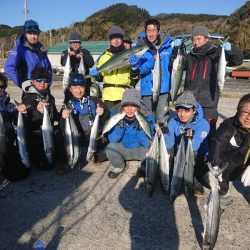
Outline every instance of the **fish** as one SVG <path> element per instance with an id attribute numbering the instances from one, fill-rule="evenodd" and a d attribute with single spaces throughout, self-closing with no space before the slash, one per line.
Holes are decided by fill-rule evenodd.
<path id="1" fill-rule="evenodd" d="M 144 131 L 149 138 L 150 139 L 152 139 L 152 134 L 150 126 L 144 115 L 141 112 L 137 111 L 135 112 L 135 116 L 137 120 L 138 121 L 140 126 Z"/>
<path id="2" fill-rule="evenodd" d="M 113 70 L 125 67 L 130 65 L 129 59 L 130 55 L 134 54 L 135 55 L 139 57 L 143 54 L 148 50 L 148 47 L 145 45 L 141 45 L 143 46 L 136 46 L 129 49 L 124 50 L 111 57 L 111 58 L 102 65 L 99 67 L 97 67 L 97 69 L 98 73 L 107 72 L 109 72 Z"/>
<path id="3" fill-rule="evenodd" d="M 50 164 L 53 162 L 54 154 L 54 145 L 53 134 L 53 130 L 50 118 L 46 105 L 44 105 L 44 109 L 42 125 L 42 131 L 43 143 L 45 154 L 47 159 Z"/>
<path id="4" fill-rule="evenodd" d="M 152 196 L 155 188 L 157 178 L 157 174 L 159 162 L 159 139 L 157 133 L 155 133 L 155 135 L 153 139 L 153 141 L 149 149 L 146 154 L 146 171 L 145 182 L 146 190 L 150 198 Z"/>
<path id="5" fill-rule="evenodd" d="M 192 142 L 191 138 L 188 138 L 186 153 L 186 157 L 185 164 L 183 180 L 185 194 L 188 195 L 192 195 L 193 188 L 193 184 L 194 166 L 194 154 L 193 149 Z"/>
<path id="6" fill-rule="evenodd" d="M 64 139 L 66 151 L 67 156 L 68 160 L 68 163 L 66 163 L 70 166 L 72 166 L 74 157 L 73 144 L 72 137 L 72 133 L 70 125 L 70 117 L 67 117 L 65 120 L 65 134 Z"/>
<path id="7" fill-rule="evenodd" d="M 19 149 L 19 154 L 23 163 L 26 168 L 30 168 L 30 161 L 27 144 L 26 138 L 26 134 L 25 130 L 23 114 L 22 112 L 18 112 L 18 118 L 16 130 L 18 147 Z"/>
<path id="8" fill-rule="evenodd" d="M 160 94 L 161 84 L 161 69 L 160 56 L 159 49 L 156 49 L 155 63 L 153 71 L 153 80 L 152 97 L 153 103 L 156 103 L 158 100 Z"/>
<path id="9" fill-rule="evenodd" d="M 178 49 L 177 56 L 174 61 L 173 63 L 171 75 L 171 87 L 170 91 L 172 103 L 174 103 L 177 97 L 178 92 L 180 88 L 182 80 L 184 67 L 183 62 L 183 56 L 180 49 Z"/>
<path id="10" fill-rule="evenodd" d="M 211 189 L 210 193 L 208 197 L 207 208 L 203 237 L 202 249 L 207 250 L 213 249 L 216 243 L 219 231 L 220 218 L 221 214 L 220 202 L 219 187 L 219 182 L 218 178 L 223 171 L 227 168 L 227 164 L 222 168 L 218 170 L 215 170 L 209 162 L 208 166 L 211 173 L 212 173 L 211 178 L 209 178 L 209 184 Z"/>
<path id="11" fill-rule="evenodd" d="M 125 117 L 126 113 L 123 111 L 124 112 L 120 112 L 111 117 L 107 122 L 104 127 L 102 132 L 102 136 L 112 129 L 117 123 Z"/>
<path id="12" fill-rule="evenodd" d="M 185 159 L 186 161 L 185 154 L 185 145 L 184 136 L 182 136 L 181 139 L 177 153 L 174 160 L 174 165 L 173 174 L 171 182 L 170 195 L 170 200 L 173 202 L 177 196 L 180 190 L 182 183 L 185 165 Z"/>
<path id="13" fill-rule="evenodd" d="M 6 140 L 5 129 L 4 122 L 2 116 L 2 112 L 0 112 L 0 155 L 2 159 L 0 160 L 3 160 L 6 156 L 7 151 Z"/>
<path id="14" fill-rule="evenodd" d="M 78 72 L 79 73 L 83 75 L 85 75 L 85 70 L 83 56 L 81 56 L 80 65 L 79 63 Z"/>
<path id="15" fill-rule="evenodd" d="M 96 150 L 96 142 L 98 133 L 99 123 L 99 116 L 100 115 L 96 114 L 94 122 L 92 127 L 91 130 L 89 143 L 86 159 L 89 163 L 90 162 Z"/>
<path id="16" fill-rule="evenodd" d="M 217 75 L 217 80 L 220 93 L 223 90 L 225 81 L 226 65 L 227 63 L 225 55 L 225 51 L 223 47 L 221 49 L 221 54 L 219 59 Z"/>
<path id="17" fill-rule="evenodd" d="M 71 69 L 70 61 L 70 57 L 68 54 L 64 68 L 63 81 L 63 88 L 64 90 L 68 88 L 70 75 Z M 70 51 L 68 48 L 68 52 Z"/>
<path id="18" fill-rule="evenodd" d="M 169 188 L 169 173 L 170 169 L 169 162 L 170 156 L 167 150 L 165 141 L 164 136 L 164 135 L 161 131 L 160 140 L 160 156 L 159 163 L 160 175 L 162 187 L 164 193 L 167 193 Z"/>

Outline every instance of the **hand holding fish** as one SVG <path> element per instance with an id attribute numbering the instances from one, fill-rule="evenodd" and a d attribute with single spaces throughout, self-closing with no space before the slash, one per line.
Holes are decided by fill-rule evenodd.
<path id="1" fill-rule="evenodd" d="M 187 137 L 188 137 L 192 138 L 194 134 L 194 130 L 193 129 L 189 129 L 185 131 L 184 135 Z"/>
<path id="2" fill-rule="evenodd" d="M 74 51 L 70 51 L 72 50 L 68 51 L 69 56 L 76 56 L 76 52 Z"/>
<path id="3" fill-rule="evenodd" d="M 135 54 L 131 54 L 129 58 L 129 61 L 132 67 L 134 68 L 138 68 L 140 66 L 140 62 L 139 57 L 138 58 Z"/>
<path id="4" fill-rule="evenodd" d="M 27 108 L 25 104 L 18 104 L 16 105 L 17 111 L 18 111 L 24 114 L 28 113 L 27 112 Z"/>
<path id="5" fill-rule="evenodd" d="M 104 112 L 104 108 L 99 105 L 101 104 L 97 104 L 96 113 L 97 114 L 100 116 L 102 116 Z"/>
<path id="6" fill-rule="evenodd" d="M 72 112 L 68 109 L 64 109 L 62 112 L 62 118 L 65 119 L 69 117 L 70 116 L 70 112 Z"/>
<path id="7" fill-rule="evenodd" d="M 80 59 L 83 55 L 83 53 L 77 53 L 76 56 L 76 58 Z"/>
<path id="8" fill-rule="evenodd" d="M 40 101 L 39 103 L 38 101 L 37 110 L 41 113 L 45 112 L 44 111 L 44 106 L 48 106 L 48 104 L 46 102 L 42 101 Z"/>
<path id="9" fill-rule="evenodd" d="M 241 180 L 241 181 L 245 187 L 249 187 L 250 185 L 250 164 L 249 167 L 248 165 L 242 175 Z"/>
<path id="10" fill-rule="evenodd" d="M 222 48 L 223 47 L 225 51 L 230 51 L 231 49 L 231 43 L 230 42 L 226 42 L 222 44 Z"/>

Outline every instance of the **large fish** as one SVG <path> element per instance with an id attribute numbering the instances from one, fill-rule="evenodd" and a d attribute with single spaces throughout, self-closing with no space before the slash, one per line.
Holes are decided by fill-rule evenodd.
<path id="1" fill-rule="evenodd" d="M 102 136 L 110 130 L 121 120 L 125 117 L 126 113 L 124 111 L 119 113 L 118 113 L 111 117 L 107 122 L 104 127 L 102 132 Z"/>
<path id="2" fill-rule="evenodd" d="M 65 120 L 65 137 L 64 137 L 66 152 L 68 161 L 68 165 L 71 166 L 73 165 L 74 153 L 73 148 L 72 133 L 70 123 L 70 117 L 67 117 Z"/>
<path id="3" fill-rule="evenodd" d="M 154 68 L 153 71 L 153 82 L 152 95 L 152 99 L 154 103 L 157 102 L 160 94 L 161 84 L 161 65 L 160 54 L 159 49 L 156 49 L 155 62 Z"/>
<path id="4" fill-rule="evenodd" d="M 78 71 L 80 74 L 85 75 L 85 70 L 83 56 L 81 56 L 80 65 L 79 63 Z"/>
<path id="5" fill-rule="evenodd" d="M 63 88 L 64 90 L 68 88 L 70 75 L 71 69 L 70 61 L 70 57 L 68 54 L 66 61 L 66 63 L 64 67 L 63 82 Z M 68 52 L 70 51 L 68 48 Z"/>
<path id="6" fill-rule="evenodd" d="M 170 90 L 172 103 L 174 103 L 174 102 L 176 99 L 179 89 L 181 85 L 183 74 L 184 67 L 183 62 L 183 56 L 181 53 L 180 49 L 178 49 L 177 57 L 175 59 L 173 63 L 171 75 L 171 88 Z"/>
<path id="7" fill-rule="evenodd" d="M 180 190 L 182 183 L 185 165 L 185 159 L 186 161 L 185 154 L 185 141 L 183 136 L 182 135 L 181 139 L 177 153 L 174 160 L 174 166 L 172 179 L 171 183 L 170 196 L 170 200 L 173 202 L 177 196 Z"/>
<path id="8" fill-rule="evenodd" d="M 219 59 L 217 75 L 217 79 L 218 85 L 220 92 L 223 90 L 225 81 L 226 65 L 227 64 L 225 55 L 225 51 L 223 47 L 221 49 L 221 54 Z"/>
<path id="9" fill-rule="evenodd" d="M 153 193 L 155 187 L 157 176 L 158 167 L 159 163 L 159 139 L 157 133 L 155 133 L 155 135 L 153 139 L 153 141 L 149 149 L 146 154 L 146 174 L 145 178 L 146 190 L 149 196 L 151 197 Z"/>
<path id="10" fill-rule="evenodd" d="M 216 243 L 219 231 L 220 218 L 221 214 L 220 202 L 219 187 L 219 182 L 218 178 L 220 174 L 224 171 L 227 166 L 227 165 L 221 169 L 217 170 L 216 170 L 212 167 L 210 163 L 208 163 L 208 165 L 209 169 L 212 174 L 209 179 L 209 183 L 211 190 L 208 199 L 207 208 L 207 212 L 205 222 L 203 237 L 203 240 L 202 249 L 206 250 L 210 249 L 209 250 L 213 249 Z"/>
<path id="11" fill-rule="evenodd" d="M 144 115 L 141 112 L 137 111 L 139 112 L 135 112 L 135 116 L 139 123 L 139 124 L 149 138 L 152 139 L 152 134 L 150 126 Z"/>
<path id="12" fill-rule="evenodd" d="M 111 57 L 109 60 L 99 67 L 97 69 L 99 73 L 104 72 L 109 72 L 116 69 L 125 67 L 130 65 L 129 58 L 131 54 L 134 54 L 139 57 L 147 51 L 148 47 L 145 45 L 141 46 L 136 46 L 129 49 L 124 50 L 121 52 Z"/>
<path id="13" fill-rule="evenodd" d="M 54 147 L 53 134 L 53 130 L 49 114 L 46 106 L 44 104 L 44 109 L 42 127 L 41 126 L 42 130 L 43 143 L 45 154 L 47 159 L 50 164 L 53 162 L 54 154 Z"/>
<path id="14" fill-rule="evenodd" d="M 169 164 L 169 160 L 170 156 L 167 150 L 165 142 L 164 135 L 165 134 L 161 133 L 160 138 L 160 160 L 159 158 L 160 173 L 162 188 L 164 192 L 164 193 L 168 193 L 167 192 L 169 188 L 169 173 L 170 169 Z"/>
<path id="15" fill-rule="evenodd" d="M 29 168 L 30 166 L 30 161 L 29 157 L 27 144 L 26 137 L 24 122 L 24 120 L 22 112 L 18 112 L 18 120 L 16 130 L 17 136 L 17 140 L 19 151 L 20 156 L 25 167 Z"/>
<path id="16" fill-rule="evenodd" d="M 184 189 L 186 195 L 192 195 L 193 185 L 194 166 L 194 154 L 193 150 L 192 141 L 189 137 L 188 140 L 186 152 L 186 157 L 184 173 L 183 179 Z"/>
<path id="17" fill-rule="evenodd" d="M 92 158 L 96 150 L 96 142 L 98 133 L 99 125 L 99 116 L 97 113 L 92 127 L 91 130 L 89 143 L 86 159 L 89 163 Z"/>
<path id="18" fill-rule="evenodd" d="M 6 147 L 6 143 L 5 128 L 2 116 L 2 114 L 0 111 L 0 155 L 2 159 L 0 160 L 3 160 L 5 158 L 7 150 Z"/>

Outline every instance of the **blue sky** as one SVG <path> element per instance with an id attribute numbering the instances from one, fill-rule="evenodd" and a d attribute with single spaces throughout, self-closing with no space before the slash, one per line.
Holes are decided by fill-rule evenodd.
<path id="1" fill-rule="evenodd" d="M 173 1 L 165 0 L 131 0 L 127 1 L 107 0 L 93 0 L 89 1 L 79 0 L 28 0 L 28 5 L 29 13 L 28 17 L 35 20 L 39 23 L 41 30 L 45 31 L 49 29 L 71 26 L 75 21 L 84 21 L 87 17 L 96 12 L 113 4 L 120 3 L 125 3 L 129 5 L 137 5 L 138 7 L 146 9 L 151 15 L 156 15 L 160 13 L 183 13 L 196 14 L 203 13 L 208 14 L 229 15 L 248 1 L 244 0 L 171 0 Z M 1 2 L 1 7 L 0 24 L 5 24 L 11 26 L 23 25 L 24 21 L 24 11 L 23 13 L 24 0 L 5 0 Z"/>

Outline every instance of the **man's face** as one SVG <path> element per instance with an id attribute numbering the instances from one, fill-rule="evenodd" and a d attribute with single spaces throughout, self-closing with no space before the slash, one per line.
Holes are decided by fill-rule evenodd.
<path id="1" fill-rule="evenodd" d="M 243 128 L 250 129 L 250 103 L 245 103 L 247 104 L 244 104 L 240 112 L 239 117 L 239 121 Z"/>
<path id="2" fill-rule="evenodd" d="M 39 91 L 42 91 L 48 89 L 49 85 L 48 80 L 46 79 L 42 79 L 42 78 L 40 79 L 36 79 L 31 81 L 33 86 Z"/>
<path id="3" fill-rule="evenodd" d="M 118 47 L 122 45 L 123 41 L 124 40 L 120 37 L 115 37 L 110 40 L 110 44 L 114 47 Z"/>
<path id="4" fill-rule="evenodd" d="M 81 47 L 81 43 L 77 42 L 71 42 L 70 45 L 72 49 L 76 51 L 77 50 Z"/>
<path id="5" fill-rule="evenodd" d="M 75 85 L 71 85 L 70 87 L 70 91 L 73 97 L 77 98 L 78 99 L 82 98 L 84 96 L 85 92 L 85 86 L 79 85 L 73 86 Z"/>
<path id="6" fill-rule="evenodd" d="M 188 122 L 195 114 L 195 112 L 196 112 L 194 108 L 190 108 L 180 107 L 178 108 L 177 109 L 177 115 L 181 122 L 184 123 Z"/>
<path id="7" fill-rule="evenodd" d="M 157 26 L 153 25 L 154 24 L 149 24 L 146 28 L 146 34 L 147 40 L 151 43 L 155 43 L 157 40 L 159 33 L 158 29 L 157 31 Z"/>
<path id="8" fill-rule="evenodd" d="M 127 105 L 123 107 L 124 112 L 125 112 L 127 117 L 132 118 L 135 116 L 135 112 L 139 110 L 139 107 L 135 105 Z"/>
<path id="9" fill-rule="evenodd" d="M 39 34 L 39 33 L 32 31 L 31 32 L 27 32 L 25 35 L 28 42 L 32 45 L 36 44 L 38 42 Z"/>
<path id="10" fill-rule="evenodd" d="M 199 35 L 194 37 L 193 36 L 192 41 L 194 48 L 198 48 L 205 44 L 206 42 L 207 44 L 208 38 L 202 35 Z"/>

